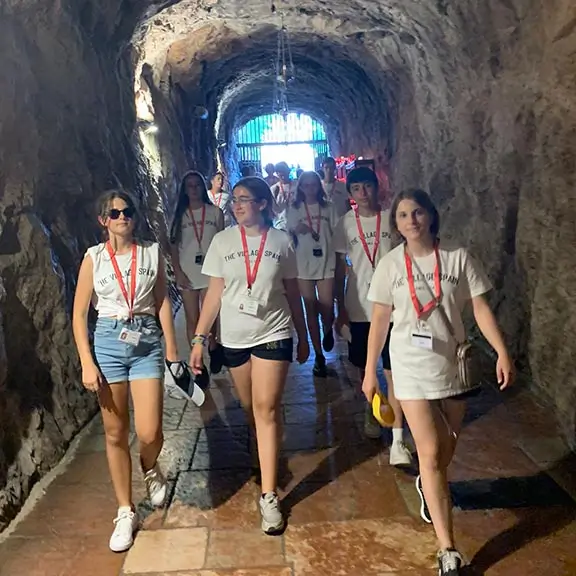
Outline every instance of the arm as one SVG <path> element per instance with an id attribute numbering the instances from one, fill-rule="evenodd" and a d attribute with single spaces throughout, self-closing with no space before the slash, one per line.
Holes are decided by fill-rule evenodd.
<path id="1" fill-rule="evenodd" d="M 368 340 L 367 351 L 366 372 L 372 372 L 376 373 L 379 359 L 381 355 L 388 333 L 392 310 L 392 306 L 373 302 L 372 315 Z"/>
<path id="2" fill-rule="evenodd" d="M 497 368 L 497 375 L 498 383 L 501 384 L 501 390 L 509 385 L 513 378 L 513 365 L 508 353 L 502 334 L 499 328 L 495 317 L 483 295 L 472 298 L 472 304 L 475 320 L 479 328 L 483 335 L 498 355 Z"/>
<path id="3" fill-rule="evenodd" d="M 307 331 L 302 304 L 301 296 L 296 278 L 292 278 L 283 280 L 286 292 L 286 296 L 288 301 L 294 325 L 299 341 L 307 340 Z"/>
<path id="4" fill-rule="evenodd" d="M 89 341 L 87 319 L 93 292 L 93 262 L 91 256 L 86 256 L 83 261 L 80 268 L 75 295 L 73 307 L 73 333 L 81 364 L 83 369 L 95 365 Z"/>
<path id="5" fill-rule="evenodd" d="M 345 306 L 345 283 L 347 272 L 347 266 L 345 254 L 340 253 L 336 253 L 335 280 L 335 293 L 337 305 L 337 313 L 338 317 L 347 318 L 347 314 Z"/>
<path id="6" fill-rule="evenodd" d="M 178 361 L 178 354 L 175 331 L 172 313 L 172 308 L 167 289 L 167 282 L 164 259 L 159 255 L 158 268 L 158 273 L 155 285 L 153 290 L 156 310 L 158 314 L 160 324 L 164 335 L 166 347 L 166 358 L 170 361 L 174 362 Z"/>
<path id="7" fill-rule="evenodd" d="M 207 337 L 217 317 L 220 310 L 222 296 L 224 289 L 224 278 L 214 277 L 210 277 L 209 284 L 201 310 L 199 319 L 196 328 L 195 333 L 199 335 L 203 335 Z"/>

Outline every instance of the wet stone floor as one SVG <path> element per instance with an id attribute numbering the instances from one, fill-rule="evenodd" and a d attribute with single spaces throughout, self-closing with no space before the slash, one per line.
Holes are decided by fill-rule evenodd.
<path id="1" fill-rule="evenodd" d="M 260 533 L 257 501 L 260 491 L 251 474 L 247 423 L 225 371 L 213 379 L 206 404 L 201 409 L 167 396 L 164 413 L 165 446 L 160 459 L 171 485 L 168 507 L 153 511 L 146 500 L 143 482 L 135 465 L 134 494 L 143 523 L 132 548 L 127 554 L 113 554 L 107 547 L 116 507 L 107 469 L 101 420 L 97 415 L 70 458 L 31 511 L 17 522 L 0 546 L 0 576 L 420 576 L 437 574 L 434 530 L 419 519 L 419 500 L 414 487 L 415 470 L 397 470 L 388 465 L 388 433 L 378 442 L 362 436 L 363 406 L 354 372 L 347 365 L 343 343 L 327 358 L 332 373 L 328 379 L 312 379 L 312 362 L 292 366 L 283 400 L 284 436 L 281 467 L 281 494 L 290 525 L 282 536 L 272 537 Z M 559 440 L 554 423 L 526 390 L 518 389 L 502 395 L 488 387 L 471 402 L 450 477 L 458 545 L 471 565 L 464 573 L 513 576 L 576 576 L 576 461 Z M 136 440 L 133 444 L 134 464 L 138 461 Z"/>

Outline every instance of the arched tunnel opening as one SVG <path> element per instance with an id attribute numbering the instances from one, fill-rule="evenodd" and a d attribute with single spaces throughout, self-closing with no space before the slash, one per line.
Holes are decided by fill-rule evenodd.
<path id="1" fill-rule="evenodd" d="M 576 208 L 576 34 L 576 13 L 572 0 L 536 3 L 529 0 L 462 1 L 378 0 L 328 4 L 319 0 L 281 0 L 272 5 L 258 1 L 126 0 L 59 2 L 36 0 L 24 4 L 10 0 L 0 5 L 0 52 L 4 58 L 0 89 L 0 532 L 16 514 L 35 483 L 59 461 L 68 445 L 97 409 L 96 399 L 82 389 L 79 364 L 70 329 L 71 308 L 78 268 L 87 247 L 100 239 L 92 203 L 102 191 L 118 185 L 135 192 L 144 204 L 148 224 L 168 255 L 168 225 L 173 215 L 180 176 L 192 168 L 208 176 L 222 168 L 233 182 L 240 176 L 239 130 L 250 121 L 273 113 L 274 67 L 282 22 L 289 34 L 295 74 L 287 93 L 290 113 L 308 115 L 323 126 L 330 154 L 373 159 L 377 175 L 389 182 L 390 193 L 417 186 L 430 193 L 440 210 L 443 234 L 472 250 L 484 264 L 495 286 L 490 299 L 521 371 L 522 381 L 559 420 L 558 434 L 576 447 L 576 378 L 573 373 L 575 318 Z"/>

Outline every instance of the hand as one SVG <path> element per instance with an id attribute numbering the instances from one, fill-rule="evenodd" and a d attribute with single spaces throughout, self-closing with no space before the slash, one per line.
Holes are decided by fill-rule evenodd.
<path id="1" fill-rule="evenodd" d="M 304 364 L 308 360 L 310 352 L 308 340 L 305 338 L 303 338 L 298 340 L 296 357 L 299 364 Z"/>
<path id="2" fill-rule="evenodd" d="M 82 367 L 82 381 L 85 388 L 93 392 L 97 392 L 102 386 L 103 382 L 103 378 L 101 373 L 97 366 L 93 363 Z"/>
<path id="3" fill-rule="evenodd" d="M 507 352 L 498 356 L 496 367 L 496 374 L 498 383 L 500 386 L 500 390 L 503 390 L 513 383 L 515 375 L 515 367 Z"/>
<path id="4" fill-rule="evenodd" d="M 374 396 L 379 390 L 379 384 L 377 376 L 375 371 L 366 371 L 362 385 L 362 390 L 368 402 L 371 403 Z"/>
<path id="5" fill-rule="evenodd" d="M 179 288 L 186 290 L 193 289 L 190 281 L 187 277 L 182 270 L 176 270 L 174 271 L 176 283 Z"/>
<path id="6" fill-rule="evenodd" d="M 308 225 L 303 222 L 299 222 L 299 223 L 294 230 L 295 233 L 299 235 L 304 235 L 310 233 L 310 229 Z"/>
<path id="7" fill-rule="evenodd" d="M 345 325 L 349 326 L 350 323 L 348 315 L 345 310 L 341 310 L 336 318 L 334 323 L 337 334 L 341 336 L 342 329 Z"/>
<path id="8" fill-rule="evenodd" d="M 203 358 L 203 351 L 204 347 L 200 344 L 194 344 L 191 350 L 190 359 L 189 364 L 193 374 L 197 375 L 202 373 L 204 365 Z"/>

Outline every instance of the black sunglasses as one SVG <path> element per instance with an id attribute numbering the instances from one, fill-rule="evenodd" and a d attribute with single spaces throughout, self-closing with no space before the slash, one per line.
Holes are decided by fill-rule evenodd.
<path id="1" fill-rule="evenodd" d="M 110 209 L 108 213 L 109 218 L 113 220 L 119 219 L 120 215 L 123 214 L 126 219 L 132 219 L 135 212 L 133 208 L 128 207 L 121 210 L 119 209 Z"/>

